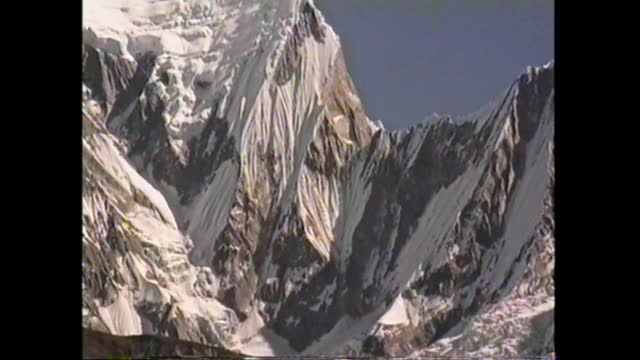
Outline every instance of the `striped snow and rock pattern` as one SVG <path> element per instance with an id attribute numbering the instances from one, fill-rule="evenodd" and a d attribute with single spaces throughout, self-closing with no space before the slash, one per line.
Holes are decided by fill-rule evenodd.
<path id="1" fill-rule="evenodd" d="M 310 0 L 225 0 L 211 1 L 87 0 L 84 15 L 83 68 L 83 321 L 86 328 L 121 336 L 157 335 L 232 349 L 255 355 L 372 353 L 378 355 L 407 355 L 430 348 L 464 330 L 471 319 L 519 296 L 517 305 L 534 296 L 553 311 L 553 215 L 552 211 L 554 102 L 553 63 L 525 71 L 502 96 L 479 112 L 462 118 L 437 117 L 404 131 L 390 131 L 368 119 L 347 72 L 339 39 Z"/>

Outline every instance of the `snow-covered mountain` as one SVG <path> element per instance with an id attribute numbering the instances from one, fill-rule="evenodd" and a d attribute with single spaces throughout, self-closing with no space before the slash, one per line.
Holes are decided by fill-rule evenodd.
<path id="1" fill-rule="evenodd" d="M 447 354 L 454 350 L 478 354 L 546 354 L 553 351 L 553 156 L 554 110 L 553 63 L 527 69 L 500 97 L 480 111 L 462 118 L 436 117 L 405 131 L 390 131 L 368 119 L 346 68 L 338 37 L 309 0 L 260 1 L 256 0 L 85 0 L 84 5 L 83 52 L 83 327 L 117 336 L 151 335 L 220 347 L 250 355 L 320 355 L 365 354 L 388 355 Z"/>

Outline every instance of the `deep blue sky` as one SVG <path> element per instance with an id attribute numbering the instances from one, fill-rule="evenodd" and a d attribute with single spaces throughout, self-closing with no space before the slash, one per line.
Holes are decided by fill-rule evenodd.
<path id="1" fill-rule="evenodd" d="M 404 128 L 421 122 L 431 113 L 462 115 L 475 111 L 498 96 L 529 65 L 541 65 L 554 58 L 554 0 L 314 0 L 316 4 L 342 41 L 348 69 L 371 120 L 380 120 L 390 129 Z"/>

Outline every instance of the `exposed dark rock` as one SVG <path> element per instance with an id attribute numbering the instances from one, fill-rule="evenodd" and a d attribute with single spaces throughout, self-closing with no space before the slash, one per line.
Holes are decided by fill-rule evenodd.
<path id="1" fill-rule="evenodd" d="M 83 329 L 83 358 L 87 359 L 124 358 L 154 358 L 161 357 L 164 359 L 181 359 L 187 357 L 196 357 L 201 356 L 210 358 L 241 359 L 246 357 L 242 355 L 219 347 L 213 347 L 197 343 L 180 340 L 173 338 L 149 335 L 131 336 L 117 336 L 88 329 Z"/>

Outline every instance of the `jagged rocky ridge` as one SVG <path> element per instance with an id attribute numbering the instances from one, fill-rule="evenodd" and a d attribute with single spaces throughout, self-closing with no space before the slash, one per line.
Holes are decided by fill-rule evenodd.
<path id="1" fill-rule="evenodd" d="M 236 350 L 246 354 L 342 354 L 407 355 L 462 352 L 478 354 L 546 354 L 553 351 L 553 223 L 552 209 L 554 100 L 553 63 L 526 70 L 501 97 L 477 113 L 457 119 L 442 115 L 405 131 L 390 131 L 368 119 L 345 67 L 339 39 L 310 1 L 100 1 L 85 1 L 83 55 L 83 327 L 115 335 L 157 335 Z M 504 349 L 488 344 L 501 338 L 518 338 Z M 493 320 L 517 317 L 515 328 Z M 474 332 L 494 335 L 477 341 Z"/>

